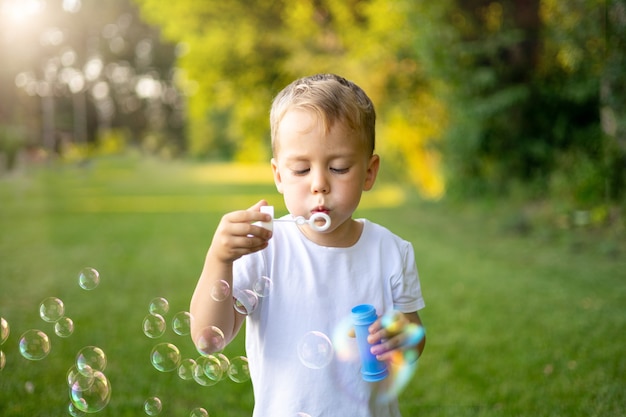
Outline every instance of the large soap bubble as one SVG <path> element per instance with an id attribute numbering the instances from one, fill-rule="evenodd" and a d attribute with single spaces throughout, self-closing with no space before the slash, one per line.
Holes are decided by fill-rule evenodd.
<path id="1" fill-rule="evenodd" d="M 46 357 L 50 353 L 51 345 L 49 338 L 42 330 L 32 329 L 23 333 L 19 342 L 19 349 L 20 353 L 25 359 L 32 360 L 40 360 Z"/>
<path id="2" fill-rule="evenodd" d="M 74 330 L 74 324 L 72 319 L 64 316 L 56 322 L 54 327 L 56 335 L 63 338 L 66 338 L 72 335 Z"/>
<path id="3" fill-rule="evenodd" d="M 162 410 L 162 402 L 159 397 L 154 396 L 146 399 L 144 403 L 144 409 L 145 413 L 149 416 L 155 416 L 159 414 Z"/>
<path id="4" fill-rule="evenodd" d="M 39 310 L 40 317 L 47 322 L 53 323 L 57 321 L 64 316 L 64 305 L 63 301 L 56 297 L 48 297 L 41 302 Z"/>
<path id="5" fill-rule="evenodd" d="M 177 369 L 181 361 L 181 355 L 178 347 L 170 343 L 161 343 L 153 347 L 151 354 L 151 362 L 155 369 L 161 372 L 170 372 Z"/>
<path id="6" fill-rule="evenodd" d="M 239 356 L 231 359 L 230 364 L 228 371 L 228 377 L 233 381 L 239 383 L 247 382 L 250 378 L 250 374 L 249 365 L 247 357 L 243 356 Z"/>
<path id="7" fill-rule="evenodd" d="M 226 345 L 225 336 L 221 329 L 215 326 L 208 326 L 203 329 L 200 334 L 195 343 L 197 351 L 203 356 L 207 356 L 223 350 Z"/>
<path id="8" fill-rule="evenodd" d="M 142 328 L 145 335 L 150 338 L 158 338 L 162 336 L 165 332 L 166 328 L 166 322 L 163 316 L 157 313 L 146 315 L 142 323 Z"/>
<path id="9" fill-rule="evenodd" d="M 95 371 L 93 375 L 93 383 L 86 389 L 77 383 L 73 384 L 70 388 L 70 399 L 76 408 L 86 413 L 95 413 L 103 409 L 109 402 L 111 395 L 111 385 L 105 374 L 99 371 Z"/>
<path id="10" fill-rule="evenodd" d="M 331 341 L 324 333 L 317 331 L 310 331 L 303 336 L 299 342 L 297 349 L 298 349 L 298 356 L 302 364 L 311 369 L 320 369 L 328 365 L 332 361 L 334 353 L 333 347 Z"/>
<path id="11" fill-rule="evenodd" d="M 105 370 L 107 363 L 107 358 L 105 352 L 101 348 L 94 346 L 86 346 L 80 350 L 76 357 L 76 366 L 79 372 L 86 374 L 96 371 L 100 371 L 101 372 Z"/>
<path id="12" fill-rule="evenodd" d="M 100 281 L 100 276 L 99 272 L 95 269 L 90 267 L 86 267 L 81 270 L 78 277 L 79 286 L 83 289 L 89 291 L 95 289 L 99 285 Z"/>

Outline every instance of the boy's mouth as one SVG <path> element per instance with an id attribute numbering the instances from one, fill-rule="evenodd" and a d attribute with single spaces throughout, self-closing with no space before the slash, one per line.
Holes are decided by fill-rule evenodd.
<path id="1" fill-rule="evenodd" d="M 331 210 L 323 206 L 319 206 L 312 210 L 311 211 L 312 214 L 321 212 L 322 213 L 328 214 L 330 211 Z"/>

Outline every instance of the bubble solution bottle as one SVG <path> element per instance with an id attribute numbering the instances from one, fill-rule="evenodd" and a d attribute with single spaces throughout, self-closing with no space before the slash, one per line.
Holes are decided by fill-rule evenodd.
<path id="1" fill-rule="evenodd" d="M 355 333 L 362 364 L 361 371 L 363 380 L 370 382 L 374 382 L 382 380 L 389 374 L 385 363 L 376 359 L 376 356 L 372 354 L 370 350 L 373 345 L 367 342 L 367 338 L 369 334 L 368 327 L 378 319 L 374 306 L 368 304 L 356 305 L 351 311 Z"/>

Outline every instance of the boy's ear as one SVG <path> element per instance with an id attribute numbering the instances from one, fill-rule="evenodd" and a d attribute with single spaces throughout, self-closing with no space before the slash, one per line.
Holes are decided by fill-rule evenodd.
<path id="1" fill-rule="evenodd" d="M 380 157 L 375 154 L 370 157 L 367 168 L 366 175 L 363 190 L 367 191 L 371 190 L 375 182 L 379 168 L 380 164 Z"/>
<path id="2" fill-rule="evenodd" d="M 278 192 L 281 194 L 283 193 L 282 180 L 281 175 L 278 168 L 278 164 L 274 157 L 271 160 L 271 165 L 275 184 Z"/>

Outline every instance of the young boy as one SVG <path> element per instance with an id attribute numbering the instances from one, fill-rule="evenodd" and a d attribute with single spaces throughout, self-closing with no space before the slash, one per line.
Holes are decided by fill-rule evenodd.
<path id="1" fill-rule="evenodd" d="M 327 366 L 309 368 L 298 359 L 298 344 L 305 334 L 315 331 L 330 336 L 357 304 L 372 304 L 379 314 L 394 311 L 398 326 L 382 326 L 380 319 L 370 327 L 368 342 L 382 342 L 371 349 L 380 361 L 390 361 L 395 353 L 411 350 L 420 355 L 426 340 L 411 344 L 402 324 L 421 324 L 418 310 L 424 307 L 412 246 L 383 227 L 363 219 L 352 219 L 363 192 L 373 188 L 380 164 L 379 156 L 375 154 L 375 111 L 371 101 L 358 85 L 336 75 L 324 74 L 296 80 L 277 95 L 273 103 L 270 116 L 273 156 L 271 162 L 275 183 L 291 216 L 309 218 L 316 213 L 324 213 L 331 218 L 328 230 L 287 222 L 275 222 L 272 232 L 254 222 L 271 222 L 271 216 L 259 210 L 266 202 L 260 201 L 248 210 L 236 211 L 224 215 L 216 230 L 198 283 L 191 300 L 192 338 L 197 345 L 210 325 L 222 329 L 227 344 L 235 337 L 246 317 L 246 349 L 255 398 L 254 417 L 294 417 L 298 415 L 356 417 L 391 417 L 400 415 L 397 401 L 374 402 L 377 383 L 366 382 L 361 378 L 359 362 L 342 361 L 336 354 Z M 233 298 L 218 302 L 210 296 L 215 283 L 225 280 L 234 290 L 250 289 L 261 276 L 270 277 L 271 287 L 268 296 L 259 297 L 257 308 L 245 315 L 233 308 Z"/>

